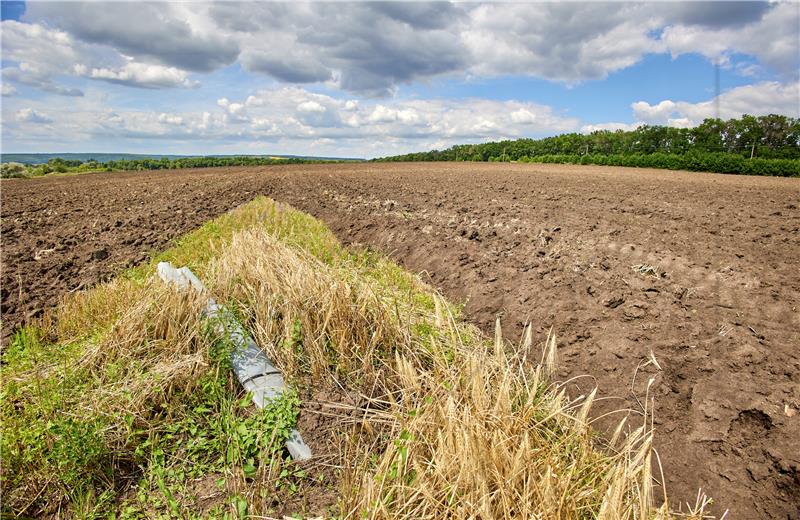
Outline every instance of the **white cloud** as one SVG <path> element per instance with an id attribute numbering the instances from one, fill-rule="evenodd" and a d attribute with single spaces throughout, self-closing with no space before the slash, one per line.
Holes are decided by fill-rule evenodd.
<path id="1" fill-rule="evenodd" d="M 800 117 L 800 82 L 785 84 L 777 82 L 764 82 L 756 84 L 738 87 L 721 94 L 718 101 L 719 115 L 722 119 L 737 118 L 744 114 L 763 115 L 774 113 Z M 681 101 L 664 100 L 652 105 L 643 101 L 636 102 L 631 105 L 635 119 L 650 124 L 664 124 L 672 126 L 694 126 L 706 118 L 716 117 L 717 102 L 713 99 L 708 101 L 693 103 Z"/>
<path id="2" fill-rule="evenodd" d="M 800 118 L 800 82 L 784 84 L 777 82 L 762 82 L 757 84 L 738 87 L 721 94 L 718 101 L 719 114 L 722 119 L 739 118 L 745 114 L 752 115 L 784 114 L 793 117 Z M 580 131 L 584 134 L 599 130 L 633 130 L 639 126 L 646 124 L 685 128 L 699 125 L 704 119 L 716 117 L 717 106 L 716 97 L 709 100 L 695 103 L 682 101 L 664 100 L 653 104 L 643 101 L 638 101 L 631 104 L 633 115 L 636 122 L 632 123 L 613 122 L 583 125 Z"/>
<path id="3" fill-rule="evenodd" d="M 297 111 L 299 112 L 308 114 L 313 113 L 322 113 L 326 111 L 326 108 L 316 101 L 312 100 L 301 102 L 297 107 Z"/>
<path id="4" fill-rule="evenodd" d="M 722 64 L 728 64 L 733 53 L 742 53 L 758 57 L 760 61 L 787 77 L 797 78 L 800 73 L 800 50 L 799 46 L 800 22 L 800 4 L 796 2 L 774 3 L 759 21 L 740 27 L 727 27 L 711 28 L 699 26 L 673 25 L 665 28 L 662 35 L 665 46 L 673 56 L 689 53 L 697 53 Z"/>
<path id="5" fill-rule="evenodd" d="M 642 101 L 634 102 L 631 106 L 634 112 L 634 116 L 639 120 L 652 122 L 655 121 L 666 121 L 669 116 L 677 111 L 678 103 L 674 102 L 671 100 L 664 100 L 654 105 L 650 105 L 649 103 Z"/>
<path id="6" fill-rule="evenodd" d="M 608 122 L 608 123 L 588 124 L 581 127 L 580 132 L 583 133 L 591 133 L 597 131 L 613 131 L 620 130 L 629 131 L 634 130 L 643 123 L 632 123 Z"/>
<path id="7" fill-rule="evenodd" d="M 485 136 L 497 132 L 499 128 L 497 123 L 495 121 L 487 119 L 482 119 L 471 127 L 472 131 L 477 135 Z"/>
<path id="8" fill-rule="evenodd" d="M 37 23 L 25 23 L 5 19 L 2 23 L 4 60 L 13 64 L 3 69 L 4 80 L 32 86 L 47 92 L 69 96 L 83 96 L 83 91 L 78 88 L 65 86 L 59 83 L 67 76 L 76 76 L 143 88 L 196 87 L 198 83 L 189 79 L 186 71 L 177 68 L 135 61 L 113 49 L 102 48 L 79 41 L 67 32 L 59 29 L 53 29 Z"/>
<path id="9" fill-rule="evenodd" d="M 412 125 L 418 123 L 421 119 L 419 114 L 413 109 L 402 109 L 397 111 L 397 119 L 401 122 L 405 124 Z"/>
<path id="10" fill-rule="evenodd" d="M 26 62 L 22 62 L 18 67 L 7 67 L 2 69 L 3 80 L 30 86 L 52 94 L 75 97 L 83 96 L 84 92 L 80 88 L 68 87 L 57 84 L 51 79 L 51 73 Z"/>
<path id="11" fill-rule="evenodd" d="M 372 96 L 394 94 L 397 86 L 443 75 L 477 76 L 526 75 L 571 84 L 604 77 L 635 64 L 649 53 L 698 53 L 721 63 L 739 59 L 736 53 L 754 56 L 760 64 L 793 79 L 800 69 L 797 34 L 800 23 L 800 8 L 796 2 L 771 3 L 729 2 L 598 3 L 390 3 L 345 2 L 325 3 L 117 3 L 107 10 L 94 3 L 31 2 L 24 18 L 29 22 L 3 21 L 4 58 L 29 65 L 28 71 L 18 75 L 57 91 L 46 82 L 76 63 L 86 64 L 90 78 L 149 88 L 191 87 L 187 71 L 210 72 L 237 62 L 248 71 L 266 74 L 286 84 L 323 83 L 331 87 Z M 743 73 L 759 73 L 752 66 Z"/>
<path id="12" fill-rule="evenodd" d="M 29 2 L 26 7 L 25 18 L 37 22 L 45 20 L 79 40 L 88 44 L 114 49 L 117 53 L 131 57 L 137 62 L 154 63 L 190 71 L 209 72 L 234 62 L 239 52 L 237 41 L 216 30 L 204 14 L 208 5 L 192 2 L 114 2 L 106 5 L 94 2 Z"/>
<path id="13" fill-rule="evenodd" d="M 3 78 L 4 84 L 9 81 L 16 82 L 38 88 L 44 91 L 60 95 L 75 96 L 84 95 L 80 89 L 64 87 L 55 83 L 52 78 L 63 74 L 64 69 L 75 63 L 79 55 L 75 50 L 73 40 L 67 32 L 47 28 L 38 24 L 28 24 L 12 20 L 5 20 L 0 23 L 2 27 L 2 49 L 4 62 L 12 64 L 3 68 Z"/>
<path id="14" fill-rule="evenodd" d="M 1 87 L 2 91 L 2 96 L 7 97 L 14 96 L 17 92 L 16 88 L 13 85 L 3 82 Z"/>
<path id="15" fill-rule="evenodd" d="M 397 115 L 396 111 L 389 108 L 379 103 L 372 111 L 368 116 L 367 120 L 373 123 L 389 123 L 393 122 L 397 120 Z"/>
<path id="16" fill-rule="evenodd" d="M 463 27 L 461 37 L 473 55 L 470 71 L 478 76 L 513 74 L 531 75 L 569 83 L 605 78 L 610 73 L 630 67 L 648 54 L 668 52 L 675 56 L 687 53 L 698 53 L 713 61 L 728 64 L 735 52 L 750 55 L 788 77 L 796 77 L 800 68 L 800 54 L 798 50 L 798 28 L 800 24 L 800 10 L 797 3 L 763 4 L 714 2 L 672 3 L 590 3 L 494 4 L 480 5 L 470 11 L 470 23 Z"/>
<path id="17" fill-rule="evenodd" d="M 354 2 L 322 3 L 261 3 L 248 4 L 215 4 L 208 13 L 220 29 L 232 31 L 231 36 L 239 41 L 242 49 L 240 61 L 247 70 L 266 74 L 283 82 L 296 84 L 323 82 L 335 88 L 372 95 L 390 95 L 398 85 L 421 79 L 462 70 L 467 66 L 468 53 L 457 37 L 456 23 L 464 13 L 464 8 L 450 3 L 429 3 L 405 4 Z"/>
<path id="18" fill-rule="evenodd" d="M 36 138 L 52 144 L 81 136 L 85 139 L 155 139 L 173 142 L 237 143 L 238 150 L 256 143 L 269 147 L 308 147 L 313 140 L 321 150 L 327 146 L 327 155 L 348 154 L 353 156 L 380 155 L 424 149 L 436 145 L 544 135 L 577 130 L 577 119 L 559 116 L 549 107 L 527 102 L 474 99 L 361 101 L 357 104 L 294 87 L 261 90 L 240 100 L 221 98 L 208 110 L 160 112 L 141 110 L 113 110 L 96 106 L 90 99 L 73 108 L 68 102 L 57 106 L 50 104 L 47 114 L 36 104 L 15 118 L 31 122 L 36 118 L 54 120 L 50 132 Z M 514 122 L 512 113 L 529 112 L 536 124 Z M 18 130 L 12 127 L 10 137 Z"/>
<path id="19" fill-rule="evenodd" d="M 530 75 L 570 83 L 606 77 L 609 73 L 634 65 L 645 53 L 662 51 L 662 45 L 652 34 L 661 21 L 640 4 L 607 4 L 591 2 L 590 3 L 496 4 L 481 5 L 470 12 L 470 22 L 462 31 L 461 35 L 473 55 L 471 71 L 479 76 L 513 74 Z"/>
<path id="20" fill-rule="evenodd" d="M 78 55 L 75 50 L 73 38 L 66 31 L 55 29 L 50 29 L 42 25 L 25 23 L 13 20 L 3 20 L 2 25 L 2 35 L 3 59 L 20 63 L 28 63 L 30 67 L 34 66 L 51 71 L 59 70 L 75 62 Z"/>
<path id="21" fill-rule="evenodd" d="M 250 118 L 247 112 L 248 102 L 253 102 L 253 99 L 249 99 L 242 103 L 232 102 L 226 98 L 221 98 L 217 100 L 217 105 L 225 111 L 225 122 L 246 122 L 250 120 Z"/>
<path id="22" fill-rule="evenodd" d="M 161 123 L 180 126 L 183 125 L 184 121 L 183 117 L 177 114 L 173 114 L 161 113 L 158 117 L 158 121 Z"/>
<path id="23" fill-rule="evenodd" d="M 2 21 L 3 95 L 13 94 L 21 84 L 68 97 L 29 95 L 29 88 L 4 101 L 3 131 L 21 137 L 24 130 L 50 144 L 69 139 L 172 139 L 184 142 L 204 140 L 243 147 L 267 143 L 360 150 L 352 155 L 396 153 L 458 143 L 601 129 L 630 129 L 641 123 L 689 126 L 715 114 L 714 100 L 692 103 L 675 99 L 633 103 L 633 123 L 603 122 L 585 125 L 538 103 L 481 99 L 406 99 L 397 95 L 402 85 L 440 78 L 481 78 L 509 75 L 532 76 L 571 85 L 624 70 L 651 53 L 699 53 L 753 79 L 754 84 L 725 92 L 719 99 L 721 117 L 775 112 L 798 116 L 798 31 L 800 4 L 794 3 L 553 3 L 302 3 L 253 2 L 112 4 L 29 2 L 23 21 Z M 186 102 L 202 99 L 193 110 L 182 111 L 153 102 L 146 92 L 135 97 L 105 83 L 154 89 L 196 87 L 201 79 L 214 88 L 209 96 L 186 92 Z M 231 92 L 223 89 L 231 73 L 248 80 Z M 267 75 L 254 80 L 271 88 L 253 93 L 252 73 Z M 326 96 L 289 84 L 315 83 Z M 210 78 L 200 75 L 234 65 Z M 47 124 L 34 124 L 36 116 L 51 119 Z M 153 106 L 153 110 L 133 110 L 131 106 Z"/>
<path id="24" fill-rule="evenodd" d="M 524 109 L 520 109 L 511 113 L 511 120 L 516 123 L 521 124 L 533 124 L 536 120 L 536 115 L 528 110 Z"/>
<path id="25" fill-rule="evenodd" d="M 104 68 L 93 68 L 89 70 L 85 65 L 76 65 L 75 70 L 76 74 L 90 78 L 142 88 L 169 88 L 173 87 L 186 88 L 198 87 L 199 83 L 188 78 L 186 72 L 173 67 L 167 67 L 142 63 L 130 62 L 118 69 Z"/>
<path id="26" fill-rule="evenodd" d="M 15 117 L 18 122 L 23 122 L 39 124 L 43 124 L 52 123 L 53 121 L 49 116 L 43 113 L 31 108 L 25 108 L 18 110 Z"/>
<path id="27" fill-rule="evenodd" d="M 280 129 L 276 123 L 266 118 L 254 118 L 251 123 L 251 128 L 256 131 L 263 135 L 265 134 L 271 136 L 275 136 L 283 134 Z"/>
<path id="28" fill-rule="evenodd" d="M 366 118 L 366 122 L 373 123 L 390 123 L 399 122 L 408 125 L 415 125 L 421 121 L 420 114 L 413 108 L 391 108 L 378 103 Z M 344 109 L 347 110 L 347 104 Z"/>
<path id="29" fill-rule="evenodd" d="M 669 118 L 666 123 L 666 126 L 678 128 L 688 128 L 696 125 L 696 123 L 688 118 L 684 117 L 682 118 Z"/>

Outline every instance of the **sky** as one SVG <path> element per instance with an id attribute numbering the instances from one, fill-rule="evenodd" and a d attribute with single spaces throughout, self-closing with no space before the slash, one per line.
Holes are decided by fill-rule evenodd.
<path id="1" fill-rule="evenodd" d="M 706 118 L 777 113 L 800 118 L 800 2 L 494 3 L 399 2 L 12 2 L 2 1 L 2 152 L 11 153 L 119 152 L 165 154 L 290 154 L 368 158 L 495 140 L 610 129 L 631 129 L 643 123 L 690 127 Z"/>

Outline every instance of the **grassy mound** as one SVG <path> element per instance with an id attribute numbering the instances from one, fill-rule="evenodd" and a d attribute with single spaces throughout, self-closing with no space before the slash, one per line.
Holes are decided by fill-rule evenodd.
<path id="1" fill-rule="evenodd" d="M 647 427 L 621 427 L 608 442 L 593 434 L 587 418 L 595 394 L 570 402 L 561 387 L 548 381 L 556 362 L 555 337 L 536 345 L 529 328 L 519 346 L 505 344 L 499 328 L 493 341 L 459 318 L 459 309 L 391 261 L 368 251 L 346 251 L 318 220 L 261 197 L 191 233 L 146 266 L 128 272 L 109 283 L 70 296 L 36 325 L 23 328 L 5 351 L 2 387 L 2 479 L 4 511 L 29 516 L 149 518 L 154 517 L 260 518 L 287 514 L 383 518 L 671 518 L 667 505 L 652 507 L 651 434 Z M 202 318 L 203 296 L 168 289 L 154 277 L 155 264 L 162 259 L 189 266 L 206 284 L 214 298 L 230 307 L 285 374 L 293 390 L 261 411 L 256 411 L 233 377 L 229 362 L 231 345 Z M 282 443 L 297 421 L 316 458 L 299 465 L 288 460 Z"/>

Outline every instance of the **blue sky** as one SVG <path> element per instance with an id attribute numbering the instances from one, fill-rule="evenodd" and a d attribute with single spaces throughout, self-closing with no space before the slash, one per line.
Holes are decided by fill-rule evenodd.
<path id="1" fill-rule="evenodd" d="M 214 153 L 284 153 L 370 157 L 489 140 L 633 127 L 642 124 L 692 126 L 715 114 L 715 68 L 719 68 L 721 117 L 773 113 L 800 117 L 800 3 L 721 2 L 456 4 L 436 2 L 244 3 L 2 2 L 2 148 L 4 152 L 123 152 L 189 154 Z"/>

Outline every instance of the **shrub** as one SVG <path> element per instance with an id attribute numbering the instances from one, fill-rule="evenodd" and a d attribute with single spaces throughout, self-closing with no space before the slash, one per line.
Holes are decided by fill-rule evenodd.
<path id="1" fill-rule="evenodd" d="M 25 178 L 30 176 L 28 171 L 24 164 L 13 162 L 9 162 L 0 164 L 0 178 Z"/>
<path id="2" fill-rule="evenodd" d="M 800 159 L 776 159 L 746 158 L 739 155 L 720 153 L 702 153 L 694 152 L 685 155 L 658 153 L 624 155 L 620 154 L 608 155 L 571 155 L 567 154 L 549 155 L 542 155 L 522 158 L 519 162 L 553 163 L 560 164 L 588 164 L 677 170 L 700 171 L 734 174 L 764 175 L 790 177 L 800 177 Z"/>

